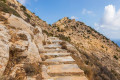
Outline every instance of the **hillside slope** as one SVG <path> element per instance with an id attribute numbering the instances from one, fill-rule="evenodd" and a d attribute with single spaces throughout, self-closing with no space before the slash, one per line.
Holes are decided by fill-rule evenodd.
<path id="1" fill-rule="evenodd" d="M 42 27 L 44 26 L 45 27 L 49 25 L 44 21 L 42 20 L 37 16 L 36 17 L 35 13 L 33 13 L 26 8 L 26 7 L 21 4 L 16 0 L 2 0 L 0 1 L 1 5 L 4 5 L 2 6 L 1 6 L 1 10 L 8 13 L 13 14 L 17 16 L 22 18 L 23 19 L 27 22 L 31 24 L 33 26 L 38 25 Z M 4 3 L 1 3 L 2 2 Z"/>
<path id="2" fill-rule="evenodd" d="M 47 40 L 46 41 L 47 36 L 45 34 L 49 36 L 54 36 L 59 38 L 72 44 L 76 49 L 69 47 L 62 43 L 61 42 L 62 48 L 75 55 L 70 55 L 73 57 L 80 69 L 82 69 L 89 80 L 119 80 L 120 78 L 120 48 L 113 42 L 90 27 L 86 25 L 82 22 L 72 20 L 66 17 L 53 24 L 52 26 L 49 25 L 44 21 L 24 7 L 24 6 L 15 0 L 1 0 L 0 3 L 0 22 L 1 30 L 0 28 L 1 34 L 1 47 L 2 45 L 0 52 L 1 52 L 0 57 L 0 69 L 1 73 L 0 75 L 8 75 L 3 77 L 17 80 L 19 79 L 19 76 L 21 80 L 23 80 L 24 77 L 25 79 L 27 74 L 27 79 L 33 79 L 33 76 L 40 80 L 42 75 L 41 74 L 41 62 L 47 56 L 38 55 L 47 51 L 44 50 L 44 45 L 46 44 Z M 51 57 L 55 57 L 57 56 L 53 56 Z M 51 43 L 51 40 L 50 42 L 47 43 Z M 47 58 L 49 58 L 48 55 Z"/>
<path id="3" fill-rule="evenodd" d="M 99 80 L 119 80 L 120 78 L 120 48 L 113 42 L 90 27 L 86 25 L 82 22 L 77 21 L 69 19 L 70 18 L 65 17 L 52 25 L 48 31 L 45 31 L 55 36 L 56 36 L 71 43 L 72 44 L 79 50 L 83 57 L 83 61 L 89 66 L 91 67 L 94 72 L 93 71 L 93 75 L 94 79 Z M 89 77 L 89 72 L 88 75 Z"/>

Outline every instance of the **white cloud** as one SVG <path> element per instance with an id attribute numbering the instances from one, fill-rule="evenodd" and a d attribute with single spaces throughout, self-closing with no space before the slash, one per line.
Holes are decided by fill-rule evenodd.
<path id="1" fill-rule="evenodd" d="M 71 19 L 73 19 L 77 20 L 78 18 L 79 17 L 72 16 Z"/>
<path id="2" fill-rule="evenodd" d="M 93 14 L 93 12 L 89 10 L 85 9 L 83 9 L 82 12 L 82 14 Z"/>
<path id="3" fill-rule="evenodd" d="M 26 2 L 26 0 L 18 0 L 21 4 L 25 4 Z"/>
<path id="4" fill-rule="evenodd" d="M 98 23 L 96 23 L 94 24 L 96 29 L 102 33 L 106 36 L 111 39 L 120 39 L 120 9 L 117 11 L 116 12 L 115 6 L 111 5 L 107 5 L 109 6 L 105 6 L 104 13 L 104 14 L 100 22 Z"/>

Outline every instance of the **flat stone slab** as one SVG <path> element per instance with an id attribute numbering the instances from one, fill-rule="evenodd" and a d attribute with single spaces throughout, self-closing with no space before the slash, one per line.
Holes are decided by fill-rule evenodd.
<path id="1" fill-rule="evenodd" d="M 43 53 L 44 55 L 51 56 L 66 56 L 72 54 L 70 53 Z"/>
<path id="2" fill-rule="evenodd" d="M 59 40 L 59 38 L 55 37 L 50 37 L 47 39 L 55 40 Z"/>
<path id="3" fill-rule="evenodd" d="M 48 48 L 61 48 L 61 45 L 57 44 L 48 44 L 50 45 L 46 45 L 43 47 Z"/>
<path id="4" fill-rule="evenodd" d="M 48 59 L 45 60 L 45 62 L 71 62 L 75 61 L 71 56 L 68 56 L 64 57 L 59 57 Z"/>
<path id="5" fill-rule="evenodd" d="M 59 43 L 63 41 L 61 40 L 53 40 L 50 42 L 55 43 Z"/>
<path id="6" fill-rule="evenodd" d="M 47 73 L 51 76 L 60 76 L 73 75 L 84 75 L 84 71 L 79 68 L 78 65 L 74 64 L 62 64 L 58 65 L 51 65 L 47 66 Z"/>
<path id="7" fill-rule="evenodd" d="M 46 49 L 44 50 L 48 53 L 51 52 L 55 52 L 53 53 L 58 52 L 67 52 L 67 50 L 62 49 L 58 48 L 56 49 Z"/>
<path id="8" fill-rule="evenodd" d="M 59 76 L 57 77 L 53 77 L 49 79 L 45 79 L 48 80 L 89 80 L 84 76 Z"/>

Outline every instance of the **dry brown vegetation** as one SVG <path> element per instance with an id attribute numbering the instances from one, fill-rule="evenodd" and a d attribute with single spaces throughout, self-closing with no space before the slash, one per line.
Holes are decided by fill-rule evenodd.
<path id="1" fill-rule="evenodd" d="M 67 47 L 66 42 L 61 42 L 60 45 L 62 45 L 62 49 L 66 49 L 68 52 L 73 53 L 71 55 L 75 60 L 77 64 L 80 68 L 81 69 L 83 70 L 85 74 L 88 78 L 89 80 L 93 80 L 94 79 L 93 76 L 93 69 L 89 64 L 88 66 L 89 62 L 88 63 L 86 59 L 85 63 L 84 61 L 80 56 L 80 54 L 78 50 L 73 47 Z"/>
<path id="2" fill-rule="evenodd" d="M 67 49 L 66 42 L 62 42 L 59 44 L 63 47 L 60 48 L 64 49 Z"/>
<path id="3" fill-rule="evenodd" d="M 37 28 L 33 30 L 34 35 L 35 35 L 40 32 L 39 31 L 39 30 Z"/>
<path id="4" fill-rule="evenodd" d="M 84 63 L 83 57 L 80 57 L 80 53 L 75 49 L 74 48 L 70 49 L 72 48 L 67 48 L 67 49 L 71 54 L 72 52 L 72 56 L 75 60 L 77 64 L 80 68 L 81 69 L 83 70 L 85 74 L 88 78 L 90 80 L 94 80 L 94 78 L 93 75 L 94 77 L 93 73 L 93 69 L 90 65 L 89 66 L 87 62 L 87 65 L 85 61 Z"/>
<path id="5" fill-rule="evenodd" d="M 24 34 L 18 34 L 19 38 L 22 40 L 26 40 L 27 41 L 28 40 L 26 35 Z"/>
<path id="6" fill-rule="evenodd" d="M 19 17 L 21 16 L 15 11 L 15 10 L 11 8 L 7 5 L 5 5 L 7 4 L 1 1 L 0 2 L 0 11 L 2 11 L 8 13 L 13 14 Z"/>
<path id="7" fill-rule="evenodd" d="M 33 76 L 40 73 L 40 68 L 39 64 L 35 63 L 36 64 L 32 64 L 28 63 L 29 64 L 24 64 L 24 67 L 23 67 L 25 70 L 27 76 Z"/>

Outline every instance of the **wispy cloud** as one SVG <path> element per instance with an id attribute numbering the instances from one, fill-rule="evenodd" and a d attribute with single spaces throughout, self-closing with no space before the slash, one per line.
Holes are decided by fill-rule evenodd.
<path id="1" fill-rule="evenodd" d="M 93 11 L 87 10 L 88 9 L 83 9 L 82 12 L 82 14 L 93 14 Z"/>
<path id="2" fill-rule="evenodd" d="M 120 8 L 117 12 L 115 6 L 111 5 L 107 5 L 109 6 L 105 6 L 104 13 L 103 17 L 102 18 L 99 23 L 95 23 L 95 28 L 101 32 L 105 35 L 112 39 L 120 39 L 120 35 L 119 37 L 120 31 Z"/>
<path id="3" fill-rule="evenodd" d="M 71 16 L 71 19 L 73 19 L 77 20 L 78 18 L 79 17 Z"/>

